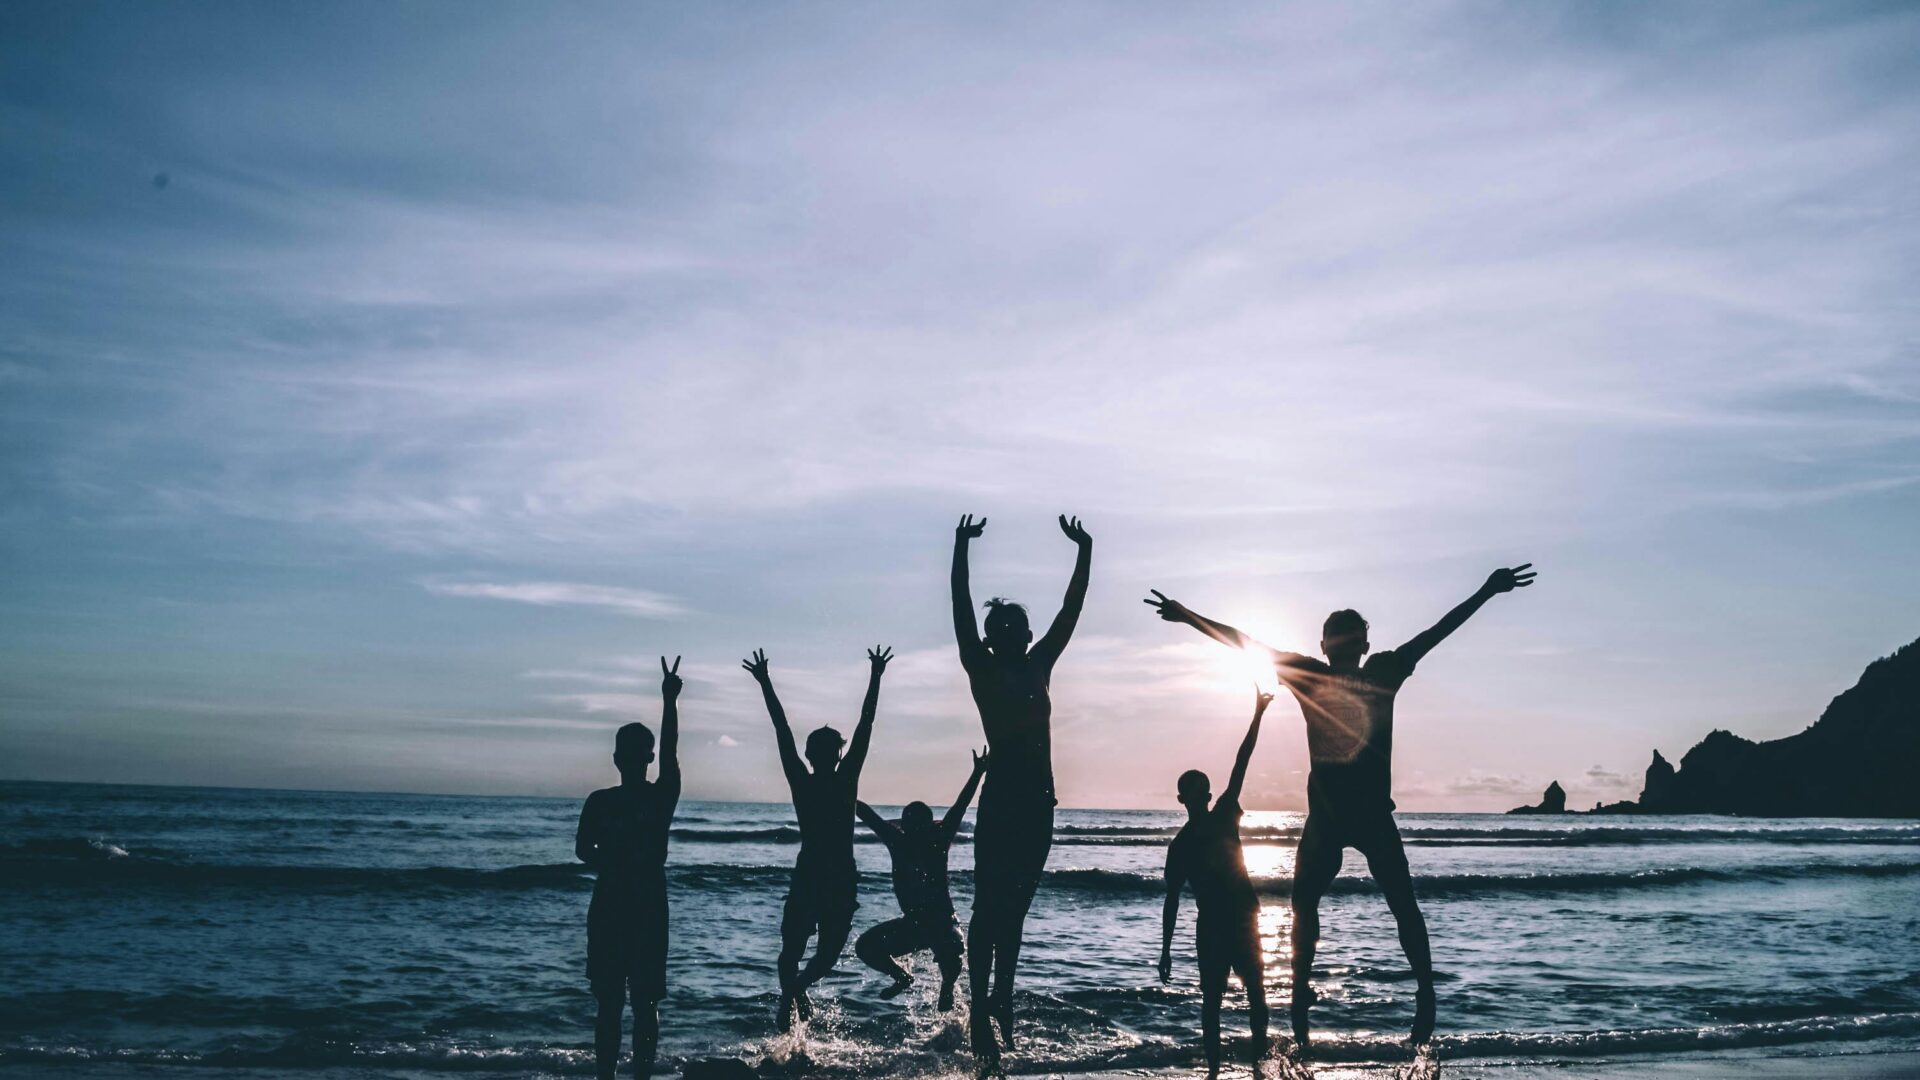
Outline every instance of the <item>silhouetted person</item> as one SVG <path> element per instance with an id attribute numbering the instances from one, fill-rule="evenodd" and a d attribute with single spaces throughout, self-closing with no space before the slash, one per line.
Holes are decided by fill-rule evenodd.
<path id="1" fill-rule="evenodd" d="M 1166 621 L 1186 623 L 1222 643 L 1265 657 L 1298 700 L 1306 723 L 1311 765 L 1308 787 L 1308 812 L 1296 853 L 1293 893 L 1293 990 L 1291 1013 L 1296 1038 L 1303 1051 L 1309 1043 L 1308 1012 L 1316 997 L 1310 986 L 1311 965 L 1319 936 L 1318 902 L 1340 870 L 1344 849 L 1350 847 L 1362 852 L 1396 919 L 1400 940 L 1417 980 L 1416 1015 L 1410 1038 L 1416 1045 L 1430 1040 L 1435 1020 L 1434 987 L 1426 925 L 1415 898 L 1403 845 L 1392 815 L 1390 764 L 1395 696 L 1418 662 L 1493 596 L 1532 584 L 1531 563 L 1493 572 L 1478 592 L 1398 649 L 1369 656 L 1368 622 L 1353 610 L 1336 611 L 1324 621 L 1322 647 L 1328 661 L 1271 649 L 1232 627 L 1200 616 L 1156 591 L 1148 602 Z"/>
<path id="2" fill-rule="evenodd" d="M 633 1059 L 636 1074 L 644 1078 L 652 1072 L 658 1040 L 658 1002 L 664 997 L 668 926 L 668 904 L 664 869 L 670 828 L 682 781 L 677 756 L 677 699 L 682 687 L 678 656 L 670 669 L 662 656 L 663 694 L 658 778 L 647 783 L 646 768 L 654 758 L 654 736 L 642 723 L 628 723 L 617 730 L 613 760 L 621 776 L 620 786 L 593 791 L 584 804 L 576 833 L 576 856 L 597 873 L 588 915 L 588 977 L 598 1005 L 595 1044 L 597 1077 L 607 1080 L 615 1077 L 621 1041 L 623 1009 L 630 994 L 634 1015 Z"/>
<path id="3" fill-rule="evenodd" d="M 890 648 L 869 650 L 870 678 L 858 724 L 843 759 L 841 734 L 826 725 L 809 734 L 803 763 L 786 716 L 772 685 L 764 652 L 759 650 L 743 666 L 759 683 L 774 728 L 782 765 L 790 790 L 801 835 L 800 847 L 783 910 L 778 971 L 782 993 L 779 1008 L 779 1030 L 790 1029 L 796 1010 L 803 1020 L 812 1014 L 805 990 L 833 969 L 846 943 L 858 902 L 853 837 L 858 778 L 868 752 L 882 675 L 892 655 Z M 808 942 L 817 933 L 815 954 L 802 970 L 799 963 Z"/>
<path id="4" fill-rule="evenodd" d="M 982 793 L 974 831 L 975 899 L 968 935 L 972 1044 L 982 1065 L 997 1061 L 998 1049 L 987 1017 L 998 1021 L 1001 1039 L 1013 1046 L 1013 988 L 1024 925 L 1051 847 L 1055 798 L 1051 760 L 1049 683 L 1053 668 L 1068 643 L 1083 607 L 1090 572 L 1091 538 L 1076 519 L 1058 518 L 1063 533 L 1077 545 L 1078 555 L 1062 606 L 1046 635 L 1035 644 L 1024 607 L 997 598 L 988 602 L 984 642 L 976 629 L 969 585 L 968 543 L 981 535 L 987 521 L 965 516 L 957 526 L 951 580 L 954 625 L 961 658 L 985 731 L 993 762 Z"/>
<path id="5" fill-rule="evenodd" d="M 1163 912 L 1163 938 L 1158 970 L 1163 984 L 1171 979 L 1171 948 L 1183 884 L 1192 885 L 1197 909 L 1195 944 L 1201 976 L 1203 1037 L 1210 1077 L 1219 1073 L 1221 1052 L 1220 1011 L 1230 972 L 1239 974 L 1247 993 L 1254 1045 L 1253 1058 L 1256 1077 L 1267 1047 L 1268 1013 L 1264 987 L 1258 899 L 1244 863 L 1239 828 L 1242 813 L 1239 798 L 1264 713 L 1273 695 L 1257 692 L 1254 714 L 1234 764 L 1228 787 L 1210 808 L 1210 779 L 1200 770 L 1189 770 L 1178 777 L 1178 799 L 1188 812 L 1188 820 L 1169 846 L 1165 872 L 1167 891 Z"/>
<path id="6" fill-rule="evenodd" d="M 856 954 L 873 969 L 891 977 L 893 983 L 881 992 L 881 998 L 891 998 L 911 987 L 911 977 L 894 959 L 924 949 L 932 951 L 943 977 L 938 1007 L 944 1011 L 953 1008 L 955 983 L 960 973 L 964 944 L 958 927 L 948 883 L 948 854 L 990 758 L 974 754 L 972 772 L 952 806 L 937 824 L 927 803 L 915 801 L 906 806 L 898 823 L 888 821 L 863 802 L 856 803 L 859 816 L 889 849 L 892 866 L 892 885 L 903 915 L 866 930 L 855 943 Z"/>

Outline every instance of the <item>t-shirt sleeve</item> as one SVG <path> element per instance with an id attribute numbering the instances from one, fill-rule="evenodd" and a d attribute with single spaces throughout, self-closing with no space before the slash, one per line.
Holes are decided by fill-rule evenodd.
<path id="1" fill-rule="evenodd" d="M 1281 682 L 1290 684 L 1303 676 L 1307 676 L 1324 670 L 1324 665 L 1316 659 L 1301 654 L 1288 652 L 1275 652 L 1274 657 L 1274 665 L 1277 677 Z"/>
<path id="2" fill-rule="evenodd" d="M 1396 687 L 1413 674 L 1415 660 L 1393 649 L 1376 654 L 1367 666 L 1376 680 L 1389 683 Z"/>

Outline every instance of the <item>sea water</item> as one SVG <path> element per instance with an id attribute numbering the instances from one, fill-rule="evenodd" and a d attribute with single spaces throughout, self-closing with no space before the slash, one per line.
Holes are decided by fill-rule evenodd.
<path id="1" fill-rule="evenodd" d="M 590 875 L 571 859 L 578 800 L 299 792 L 0 782 L 0 1064 L 47 1072 L 105 1061 L 160 1070 L 469 1071 L 564 1074 L 591 1071 L 592 1002 L 583 973 Z M 1920 821 L 1400 814 L 1439 974 L 1440 1056 L 1456 1060 L 1576 1060 L 1763 1046 L 1796 1052 L 1920 1046 Z M 815 993 L 819 1011 L 803 1035 L 773 1035 L 778 916 L 797 839 L 789 806 L 683 801 L 672 836 L 668 875 L 672 909 L 669 993 L 661 1008 L 663 1066 L 719 1054 L 849 1076 L 950 1074 L 967 1066 L 963 1023 L 934 1009 L 934 964 L 916 959 L 917 989 L 891 1002 L 850 951 Z M 1048 872 L 1028 922 L 1018 987 L 1025 1043 L 1008 1061 L 1019 1072 L 1178 1067 L 1198 1063 L 1199 1005 L 1190 902 L 1183 907 L 1171 987 L 1156 978 L 1165 845 L 1181 823 L 1177 813 L 1062 809 Z M 1390 915 L 1352 852 L 1324 908 L 1315 1015 L 1329 1059 L 1392 1061 L 1412 1016 L 1413 988 Z M 1300 816 L 1251 812 L 1244 821 L 1247 863 L 1261 890 L 1268 988 L 1283 1032 L 1289 973 L 1287 885 Z M 859 931 L 895 914 L 884 850 L 861 831 Z M 954 894 L 963 919 L 971 901 L 971 850 L 964 835 L 952 858 Z M 1229 996 L 1226 1030 L 1245 1032 L 1245 999 L 1237 988 Z"/>

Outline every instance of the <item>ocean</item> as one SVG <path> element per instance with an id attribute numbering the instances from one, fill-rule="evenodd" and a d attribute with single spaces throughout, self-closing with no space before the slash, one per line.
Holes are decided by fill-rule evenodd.
<path id="1" fill-rule="evenodd" d="M 372 1071 L 590 1074 L 592 1003 L 584 977 L 585 915 L 592 879 L 570 856 L 579 800 L 302 792 L 0 782 L 0 1066 L 41 1074 L 117 1062 L 147 1075 L 276 1069 L 321 1076 Z M 1920 821 L 1400 814 L 1441 980 L 1439 1057 L 1455 1062 L 1580 1061 L 1768 1047 L 1804 1054 L 1920 1046 Z M 963 1024 L 934 1010 L 934 965 L 919 956 L 916 989 L 891 1002 L 849 949 L 803 1037 L 773 1034 L 778 915 L 797 839 L 788 806 L 683 801 L 669 852 L 673 943 L 662 1020 L 662 1069 L 714 1054 L 844 1076 L 950 1075 L 965 1067 Z M 1026 1039 L 1007 1064 L 1018 1073 L 1180 1068 L 1199 1064 L 1199 1002 L 1189 902 L 1175 944 L 1175 983 L 1162 988 L 1155 974 L 1164 847 L 1181 820 L 1176 812 L 1062 810 L 1048 874 L 1029 920 L 1019 988 Z M 1324 908 L 1317 1019 L 1323 1053 L 1333 1061 L 1395 1061 L 1414 994 L 1389 915 L 1353 853 Z M 1269 989 L 1285 1031 L 1289 873 L 1300 815 L 1252 812 L 1245 817 L 1246 860 L 1262 891 Z M 862 832 L 860 930 L 894 914 L 883 849 Z M 971 851 L 964 838 L 953 854 L 955 901 L 970 906 Z M 1244 997 L 1229 996 L 1225 1030 L 1245 1032 Z"/>

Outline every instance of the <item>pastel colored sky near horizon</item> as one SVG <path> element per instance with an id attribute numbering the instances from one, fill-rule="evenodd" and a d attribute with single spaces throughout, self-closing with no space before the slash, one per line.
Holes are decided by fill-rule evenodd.
<path id="1" fill-rule="evenodd" d="M 1888 4 L 488 5 L 9 3 L 0 21 L 0 774 L 15 778 L 574 795 L 609 782 L 612 728 L 657 717 L 657 654 L 684 654 L 683 761 L 691 798 L 785 798 L 765 716 L 737 658 L 764 646 L 795 725 L 853 724 L 873 643 L 896 648 L 863 792 L 873 801 L 948 800 L 981 736 L 950 639 L 945 579 L 954 523 L 964 511 L 991 519 L 974 552 L 975 599 L 1006 594 L 1051 619 L 1074 555 L 1052 518 L 1076 513 L 1096 538 L 1092 596 L 1054 681 L 1056 772 L 1067 805 L 1168 807 L 1180 770 L 1226 772 L 1252 703 L 1246 672 L 1225 652 L 1139 604 L 1153 587 L 1284 648 L 1312 650 L 1327 610 L 1358 607 L 1385 648 L 1427 627 L 1499 565 L 1534 561 L 1539 585 L 1495 601 L 1427 660 L 1399 698 L 1395 775 L 1402 810 L 1504 810 L 1560 780 L 1575 806 L 1632 796 L 1654 747 L 1674 758 L 1714 727 L 1770 738 L 1800 730 L 1873 659 L 1920 635 L 1920 184 L 1920 9 Z M 1250 808 L 1303 806 L 1305 741 L 1286 701 L 1270 718 L 1247 788 Z"/>

